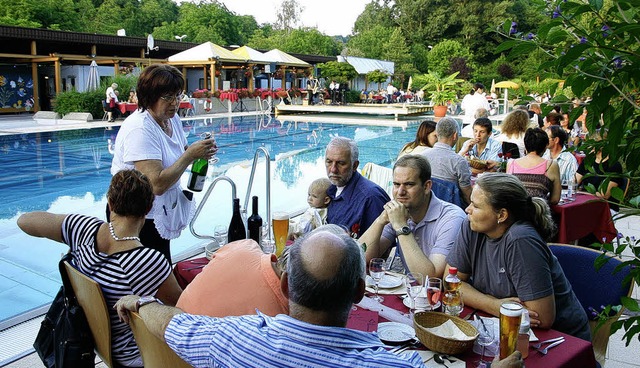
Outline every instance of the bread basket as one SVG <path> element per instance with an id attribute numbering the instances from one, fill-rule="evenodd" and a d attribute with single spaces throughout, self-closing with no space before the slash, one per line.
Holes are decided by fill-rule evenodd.
<path id="1" fill-rule="evenodd" d="M 458 317 L 453 316 L 443 313 L 426 311 L 428 312 L 419 312 L 414 315 L 414 326 L 417 336 L 421 343 L 425 345 L 429 350 L 440 353 L 453 355 L 463 353 L 471 349 L 478 335 L 477 329 L 472 325 L 466 321 Z M 439 326 L 448 320 L 451 320 L 464 334 L 468 336 L 468 340 L 458 340 L 436 335 L 427 330 L 427 328 L 433 328 Z"/>
<path id="2" fill-rule="evenodd" d="M 487 161 L 476 158 L 478 157 L 473 157 L 468 160 L 470 166 L 475 169 L 482 170 L 486 169 L 487 167 Z"/>

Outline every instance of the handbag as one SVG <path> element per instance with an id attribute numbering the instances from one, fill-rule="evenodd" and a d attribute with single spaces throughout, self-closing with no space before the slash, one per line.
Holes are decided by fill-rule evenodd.
<path id="1" fill-rule="evenodd" d="M 33 346 L 44 364 L 48 368 L 57 367 L 55 368 L 71 367 L 75 368 L 94 367 L 95 363 L 95 345 L 87 319 L 75 296 L 63 263 L 71 260 L 71 253 L 67 253 L 58 264 L 63 284 L 56 296 L 42 323 Z"/>

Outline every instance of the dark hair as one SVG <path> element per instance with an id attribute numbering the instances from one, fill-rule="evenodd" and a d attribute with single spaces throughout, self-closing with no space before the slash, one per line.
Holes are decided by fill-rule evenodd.
<path id="1" fill-rule="evenodd" d="M 559 138 L 559 145 L 563 147 L 566 143 L 568 139 L 568 137 L 567 133 L 561 126 L 557 125 L 552 125 L 547 128 L 551 133 L 551 137 L 554 138 Z"/>
<path id="2" fill-rule="evenodd" d="M 414 149 L 418 146 L 422 145 L 432 147 L 428 141 L 428 137 L 436 128 L 436 122 L 431 120 L 424 120 L 419 127 L 416 133 L 416 137 L 414 141 L 406 144 L 402 149 L 402 151 L 408 148 Z"/>
<path id="3" fill-rule="evenodd" d="M 525 133 L 524 138 L 524 142 L 525 148 L 527 152 L 536 152 L 540 156 L 542 156 L 546 150 L 549 143 L 549 138 L 546 132 L 539 128 L 529 128 Z"/>
<path id="4" fill-rule="evenodd" d="M 398 167 L 407 167 L 412 168 L 418 171 L 420 180 L 422 185 L 431 179 L 431 169 L 430 164 L 424 156 L 420 155 L 404 155 L 397 160 L 393 167 L 393 172 Z"/>
<path id="5" fill-rule="evenodd" d="M 138 170 L 133 169 L 131 170 L 122 170 L 113 175 L 107 194 L 110 210 L 121 216 L 125 216 L 144 217 L 152 208 L 154 197 L 152 186 L 148 178 Z"/>
<path id="6" fill-rule="evenodd" d="M 479 118 L 474 121 L 473 126 L 477 125 L 481 127 L 485 128 L 488 134 L 491 134 L 493 129 L 493 125 L 490 119 L 488 118 Z"/>
<path id="7" fill-rule="evenodd" d="M 558 113 L 562 113 L 562 106 L 558 104 L 557 104 L 553 106 L 553 110 Z"/>
<path id="8" fill-rule="evenodd" d="M 477 90 L 480 89 L 485 90 L 485 86 L 481 83 L 478 82 L 474 84 L 472 90 L 470 92 L 471 95 L 474 95 Z"/>
<path id="9" fill-rule="evenodd" d="M 170 65 L 162 64 L 154 64 L 144 68 L 138 79 L 137 88 L 138 105 L 143 112 L 153 106 L 161 97 L 169 94 L 176 95 L 182 91 L 185 83 L 182 73 L 176 68 Z"/>
<path id="10" fill-rule="evenodd" d="M 560 121 L 563 119 L 562 115 L 556 112 L 552 111 L 553 112 L 548 113 L 546 117 L 546 120 L 548 124 L 555 125 L 560 125 Z"/>
<path id="11" fill-rule="evenodd" d="M 548 240 L 555 234 L 556 226 L 552 219 L 549 207 L 545 199 L 538 197 L 530 197 L 520 180 L 513 175 L 504 173 L 492 173 L 479 176 L 475 183 L 483 190 L 487 197 L 487 200 L 494 210 L 506 209 L 508 213 L 508 221 L 523 221 L 531 223 L 543 240 Z"/>

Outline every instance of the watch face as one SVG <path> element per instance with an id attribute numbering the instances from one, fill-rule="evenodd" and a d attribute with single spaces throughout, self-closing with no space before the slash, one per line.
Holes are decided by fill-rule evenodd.
<path id="1" fill-rule="evenodd" d="M 411 229 L 407 226 L 403 226 L 403 227 L 396 231 L 397 235 L 406 235 L 411 233 Z"/>
<path id="2" fill-rule="evenodd" d="M 138 301 L 139 304 L 146 304 L 152 302 L 156 300 L 156 298 L 152 296 L 142 296 Z"/>

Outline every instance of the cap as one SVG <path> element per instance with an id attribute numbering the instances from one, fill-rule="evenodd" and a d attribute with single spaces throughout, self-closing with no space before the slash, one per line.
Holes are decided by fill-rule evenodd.
<path id="1" fill-rule="evenodd" d="M 448 272 L 450 273 L 448 274 L 457 274 L 457 267 L 450 267 Z"/>

